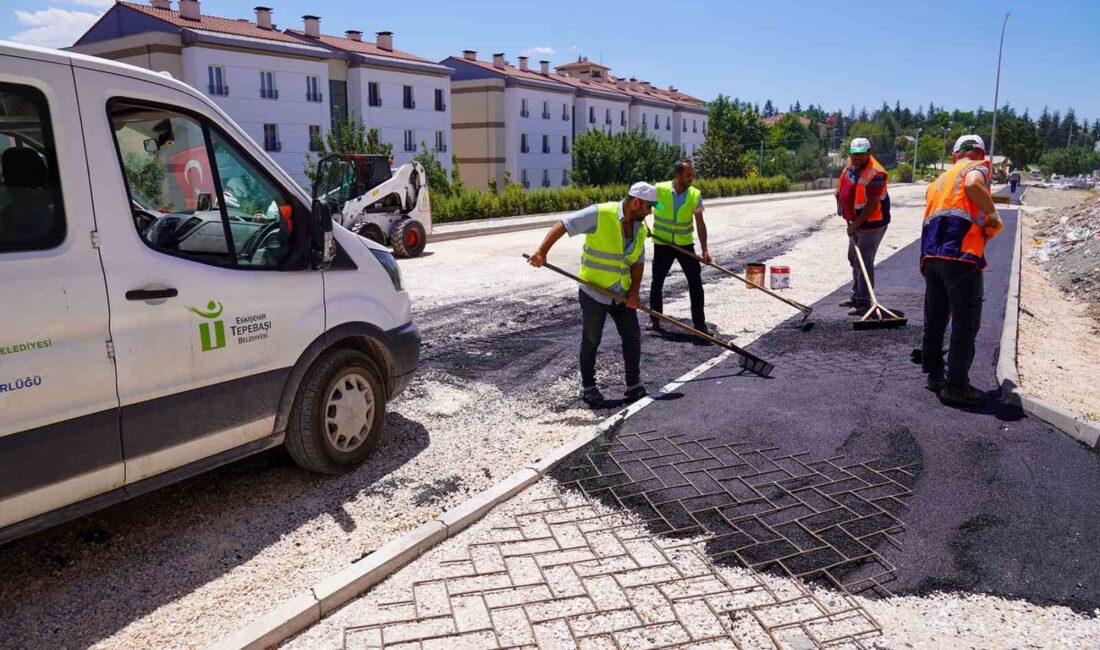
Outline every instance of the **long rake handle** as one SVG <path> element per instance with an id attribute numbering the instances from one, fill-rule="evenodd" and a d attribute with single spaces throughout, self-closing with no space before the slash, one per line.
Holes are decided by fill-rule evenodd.
<path id="1" fill-rule="evenodd" d="M 674 249 L 726 274 L 739 280 L 747 285 L 760 290 L 773 297 L 799 310 L 808 315 L 812 312 L 812 308 L 779 294 L 736 273 L 728 269 L 713 262 L 708 262 L 703 258 L 692 251 L 675 244 L 653 236 L 651 231 L 651 236 L 655 243 L 672 247 Z"/>
<path id="2" fill-rule="evenodd" d="M 767 362 L 737 346 L 704 333 L 675 319 L 641 305 L 637 309 L 646 314 L 690 333 L 712 344 L 729 350 L 751 361 L 771 365 Z M 544 262 L 543 267 L 549 269 L 622 304 L 627 304 L 627 300 L 620 295 L 586 281 L 548 262 Z M 529 255 L 523 254 L 524 259 L 530 259 Z M 765 376 L 770 373 L 764 372 Z"/>
<path id="3" fill-rule="evenodd" d="M 866 320 L 875 308 L 877 308 L 891 317 L 895 319 L 901 318 L 896 314 L 880 304 L 878 300 L 868 274 L 862 255 L 854 235 L 850 240 L 856 255 L 867 288 L 872 301 L 872 307 L 868 311 L 860 320 Z"/>

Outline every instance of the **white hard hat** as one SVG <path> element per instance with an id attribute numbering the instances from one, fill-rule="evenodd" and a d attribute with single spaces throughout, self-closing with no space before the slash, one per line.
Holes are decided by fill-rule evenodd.
<path id="1" fill-rule="evenodd" d="M 870 151 L 871 147 L 871 143 L 868 138 L 857 137 L 852 140 L 849 145 L 849 153 L 866 153 Z"/>
<path id="2" fill-rule="evenodd" d="M 962 151 L 967 151 L 975 149 L 986 151 L 984 141 L 979 135 L 973 134 L 960 136 L 955 142 L 953 148 L 953 153 L 958 153 Z"/>
<path id="3" fill-rule="evenodd" d="M 657 189 L 652 185 L 645 182 L 635 182 L 628 192 L 629 196 L 641 199 L 650 203 L 657 203 Z"/>

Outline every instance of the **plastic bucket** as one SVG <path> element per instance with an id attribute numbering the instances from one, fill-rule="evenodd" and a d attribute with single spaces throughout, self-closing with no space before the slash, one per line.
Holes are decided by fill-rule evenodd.
<path id="1" fill-rule="evenodd" d="M 788 266 L 772 266 L 770 270 L 770 286 L 772 290 L 788 289 L 790 286 L 790 270 Z"/>
<path id="2" fill-rule="evenodd" d="M 749 263 L 746 267 L 746 279 L 753 283 L 764 287 L 767 266 L 763 263 Z M 750 289 L 756 288 L 750 285 L 745 286 Z"/>

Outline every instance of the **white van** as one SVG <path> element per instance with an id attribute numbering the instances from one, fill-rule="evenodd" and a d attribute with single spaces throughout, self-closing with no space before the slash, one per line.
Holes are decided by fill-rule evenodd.
<path id="1" fill-rule="evenodd" d="M 388 401 L 404 389 L 417 365 L 420 339 L 396 262 L 388 251 L 334 224 L 325 206 L 311 199 L 244 131 L 203 95 L 169 76 L 97 58 L 0 41 L 0 543 L 283 443 L 296 462 L 311 470 L 334 474 L 356 467 L 378 443 Z"/>

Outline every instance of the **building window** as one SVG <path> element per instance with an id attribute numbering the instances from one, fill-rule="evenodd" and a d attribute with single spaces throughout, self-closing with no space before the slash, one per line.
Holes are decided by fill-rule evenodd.
<path id="1" fill-rule="evenodd" d="M 403 87 L 403 107 L 406 109 L 415 109 L 415 102 L 413 94 L 413 87 L 407 85 Z"/>
<path id="2" fill-rule="evenodd" d="M 528 102 L 527 98 L 521 98 L 521 109 L 520 113 L 521 117 L 525 118 L 529 117 Z"/>
<path id="3" fill-rule="evenodd" d="M 530 188 L 528 177 L 528 173 L 527 169 L 523 169 L 521 173 L 521 180 L 524 188 Z"/>
<path id="4" fill-rule="evenodd" d="M 563 169 L 562 171 L 561 184 L 563 187 L 569 185 L 569 170 Z"/>
<path id="5" fill-rule="evenodd" d="M 542 186 L 546 188 L 550 188 L 550 173 L 548 169 L 544 169 L 542 175 Z"/>
<path id="6" fill-rule="evenodd" d="M 223 66 L 208 66 L 208 89 L 210 95 L 225 96 L 229 94 L 229 89 L 225 82 L 225 75 Z"/>
<path id="7" fill-rule="evenodd" d="M 570 115 L 569 108 L 567 104 L 563 104 L 562 119 L 564 121 L 569 121 Z"/>
<path id="8" fill-rule="evenodd" d="M 565 154 L 569 154 L 568 141 L 568 136 L 562 136 L 562 142 L 561 153 Z"/>
<path id="9" fill-rule="evenodd" d="M 333 125 L 348 119 L 347 86 L 346 81 L 338 81 L 329 79 L 330 102 L 330 120 Z"/>
<path id="10" fill-rule="evenodd" d="M 435 140 L 436 142 L 435 147 L 438 152 L 446 152 L 447 148 L 444 131 L 435 131 Z"/>
<path id="11" fill-rule="evenodd" d="M 521 153 L 529 153 L 528 139 L 527 134 L 521 134 Z"/>
<path id="12" fill-rule="evenodd" d="M 693 120 L 693 127 L 692 132 L 694 133 L 698 132 L 697 129 L 697 121 L 695 120 Z"/>
<path id="13" fill-rule="evenodd" d="M 442 112 L 446 110 L 446 104 L 444 98 L 443 89 L 434 89 L 435 101 L 435 111 Z"/>
<path id="14" fill-rule="evenodd" d="M 595 124 L 596 120 L 594 111 L 594 107 L 590 106 L 589 109 L 589 123 L 591 124 Z"/>
<path id="15" fill-rule="evenodd" d="M 551 119 L 551 114 L 549 108 L 549 102 L 544 100 L 543 105 L 542 118 L 546 120 Z"/>
<path id="16" fill-rule="evenodd" d="M 702 132 L 705 136 L 707 133 L 707 122 L 704 120 L 702 124 Z"/>
<path id="17" fill-rule="evenodd" d="M 278 99 L 278 91 L 275 84 L 275 76 L 273 72 L 267 71 L 260 71 L 260 95 L 262 98 L 273 99 Z"/>
<path id="18" fill-rule="evenodd" d="M 410 153 L 416 153 L 416 135 L 412 129 L 405 129 L 405 151 L 408 151 Z"/>
<path id="19" fill-rule="evenodd" d="M 315 76 L 306 76 L 306 100 L 310 102 L 322 102 L 322 95 L 319 89 L 319 79 Z"/>
<path id="20" fill-rule="evenodd" d="M 671 129 L 671 118 L 670 116 L 666 116 L 666 131 L 670 131 Z"/>
<path id="21" fill-rule="evenodd" d="M 642 116 L 642 124 L 643 128 L 647 127 L 648 126 L 647 121 L 647 115 L 643 113 Z"/>
<path id="22" fill-rule="evenodd" d="M 687 132 L 686 119 L 683 119 L 682 117 L 682 131 L 686 133 Z"/>
<path id="23" fill-rule="evenodd" d="M 551 150 L 549 142 L 549 135 L 544 134 L 542 137 L 542 152 L 545 154 L 549 154 Z"/>
<path id="24" fill-rule="evenodd" d="M 627 124 L 627 120 L 626 111 L 622 109 L 620 117 L 620 125 L 625 127 Z"/>
<path id="25" fill-rule="evenodd" d="M 264 141 L 264 150 L 270 152 L 277 152 L 281 151 L 281 143 L 278 137 L 278 125 L 271 123 L 263 123 Z"/>
<path id="26" fill-rule="evenodd" d="M 309 137 L 309 151 L 319 151 L 321 144 L 321 127 L 318 125 L 309 125 L 308 129 Z"/>
<path id="27" fill-rule="evenodd" d="M 368 82 L 368 105 L 372 107 L 378 107 L 382 106 L 382 102 L 379 85 L 377 82 Z"/>

